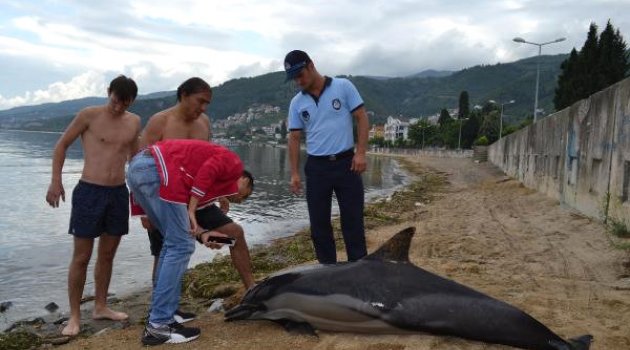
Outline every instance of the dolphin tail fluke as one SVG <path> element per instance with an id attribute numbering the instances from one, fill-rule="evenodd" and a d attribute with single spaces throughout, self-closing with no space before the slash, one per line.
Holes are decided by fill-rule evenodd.
<path id="1" fill-rule="evenodd" d="M 578 337 L 569 339 L 569 344 L 571 345 L 571 349 L 574 350 L 588 350 L 590 347 L 593 337 L 592 335 L 583 335 Z"/>

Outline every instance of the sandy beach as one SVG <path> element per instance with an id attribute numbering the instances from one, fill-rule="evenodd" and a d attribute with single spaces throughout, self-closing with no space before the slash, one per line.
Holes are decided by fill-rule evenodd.
<path id="1" fill-rule="evenodd" d="M 381 223 L 376 214 L 368 223 L 368 249 L 372 251 L 399 230 L 413 225 L 418 229 L 410 250 L 410 260 L 418 266 L 466 285 L 523 309 L 565 338 L 591 333 L 595 340 L 591 349 L 621 350 L 630 348 L 630 251 L 615 248 L 604 224 L 581 215 L 505 176 L 489 163 L 476 164 L 470 159 L 451 159 L 408 156 L 404 162 L 417 181 L 401 196 L 413 198 L 407 207 L 398 205 L 398 213 L 384 201 L 371 207 L 368 211 L 383 212 Z M 223 323 L 223 314 L 203 312 L 206 306 L 196 298 L 188 305 L 201 312 L 199 318 L 190 324 L 201 328 L 202 334 L 198 340 L 182 345 L 164 345 L 160 348 L 195 349 L 365 349 L 378 350 L 401 349 L 505 349 L 509 347 L 425 334 L 405 335 L 368 335 L 320 332 L 318 337 L 288 334 L 282 327 L 270 322 L 252 321 L 232 323 Z M 123 329 L 107 329 L 98 335 L 74 340 L 59 349 L 139 349 L 143 318 L 148 304 L 148 294 L 140 293 L 119 302 L 116 307 L 132 310 L 130 326 Z M 430 181 L 432 186 L 422 186 L 423 181 Z M 239 299 L 233 296 L 228 302 L 234 303 Z M 392 202 L 397 201 L 396 194 L 391 197 Z M 434 179 L 442 179 L 440 185 Z"/>

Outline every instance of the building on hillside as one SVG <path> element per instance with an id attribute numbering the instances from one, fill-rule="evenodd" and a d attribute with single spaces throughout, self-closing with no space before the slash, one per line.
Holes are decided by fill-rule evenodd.
<path id="1" fill-rule="evenodd" d="M 369 138 L 370 140 L 378 137 L 380 138 L 384 138 L 384 127 L 383 125 L 379 125 L 375 124 L 371 126 L 373 127 L 369 130 Z"/>
<path id="2" fill-rule="evenodd" d="M 395 142 L 397 139 L 401 138 L 406 141 L 408 137 L 409 123 L 393 117 L 389 116 L 384 126 L 384 137 L 385 141 Z"/>
<path id="3" fill-rule="evenodd" d="M 438 125 L 439 117 L 441 115 L 437 114 L 433 114 L 435 115 L 431 115 L 427 117 L 426 118 L 427 122 L 432 125 Z"/>

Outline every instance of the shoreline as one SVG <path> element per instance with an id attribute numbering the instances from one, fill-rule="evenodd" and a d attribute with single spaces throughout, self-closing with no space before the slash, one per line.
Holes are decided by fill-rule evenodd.
<path id="1" fill-rule="evenodd" d="M 472 159 L 442 159 L 427 157 L 406 157 L 401 160 L 414 176 L 412 183 L 403 190 L 370 204 L 366 211 L 366 238 L 369 252 L 377 249 L 396 232 L 411 226 L 418 230 L 409 249 L 410 262 L 421 268 L 479 291 L 523 310 L 565 339 L 581 334 L 592 334 L 596 340 L 592 349 L 626 349 L 630 344 L 630 251 L 617 249 L 611 244 L 605 225 L 561 206 L 558 202 L 527 188 L 489 163 L 476 164 Z M 249 350 L 253 348 L 280 350 L 306 349 L 385 350 L 454 350 L 500 350 L 504 346 L 421 332 L 403 335 L 383 334 L 365 334 L 321 331 L 314 337 L 292 334 L 274 322 L 248 321 L 225 323 L 223 311 L 212 312 L 207 308 L 212 299 L 185 299 L 187 310 L 199 310 L 198 319 L 190 324 L 201 329 L 200 338 L 187 345 L 164 345 L 164 349 L 216 349 Z M 107 349 L 135 350 L 143 348 L 139 340 L 143 329 L 142 298 L 139 298 L 137 317 L 124 329 L 110 322 L 108 327 L 93 336 L 77 338 L 60 349 L 66 350 Z M 280 260 L 271 248 L 264 251 L 266 256 L 255 255 L 264 262 L 294 265 L 300 263 L 287 260 L 294 257 L 306 259 L 299 249 L 311 247 L 307 234 L 275 240 L 273 246 L 284 254 Z M 215 293 L 210 280 L 198 284 L 200 292 Z M 236 293 L 225 299 L 226 305 L 239 300 L 242 289 L 239 281 Z M 221 264 L 219 258 L 210 264 L 216 272 L 221 272 Z"/>
<path id="2" fill-rule="evenodd" d="M 136 324 L 144 324 L 145 316 L 150 304 L 150 295 L 151 287 L 143 287 L 136 290 L 108 297 L 108 304 L 112 309 L 127 312 L 130 319 L 120 322 L 91 320 L 92 305 L 84 306 L 92 301 L 82 302 L 82 322 L 81 333 L 76 337 L 65 337 L 60 334 L 61 324 L 67 319 L 68 311 L 61 312 L 55 311 L 48 314 L 19 320 L 0 332 L 0 349 L 3 344 L 15 343 L 15 349 L 20 349 L 29 344 L 28 348 L 45 344 L 61 345 L 74 340 L 102 334 L 112 329 L 123 329 Z M 180 304 L 188 311 L 203 313 L 217 299 L 225 299 L 224 309 L 228 309 L 239 301 L 244 291 L 240 278 L 232 264 L 229 253 L 220 251 L 211 261 L 201 262 L 186 271 Z M 307 226 L 284 237 L 273 238 L 269 242 L 250 246 L 253 270 L 255 279 L 260 280 L 269 274 L 282 269 L 316 260 Z M 400 192 L 408 191 L 413 186 L 418 174 L 411 169 L 411 162 L 405 160 L 406 156 L 390 154 L 372 154 L 372 156 L 398 157 L 399 166 L 405 171 L 406 180 L 404 184 L 395 187 L 385 194 L 376 194 L 367 201 L 365 212 L 365 226 L 367 230 L 394 223 L 397 215 L 388 216 L 378 212 L 386 207 L 398 208 L 392 198 Z M 333 226 L 340 260 L 345 259 L 343 240 L 341 236 L 339 218 L 336 214 L 333 218 Z"/>

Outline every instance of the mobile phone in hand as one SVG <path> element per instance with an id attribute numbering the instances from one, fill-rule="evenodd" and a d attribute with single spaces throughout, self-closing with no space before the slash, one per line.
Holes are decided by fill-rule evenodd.
<path id="1" fill-rule="evenodd" d="M 213 236 L 212 235 L 208 237 L 208 242 L 218 243 L 223 244 L 229 246 L 234 246 L 236 239 L 234 238 L 229 237 Z"/>

